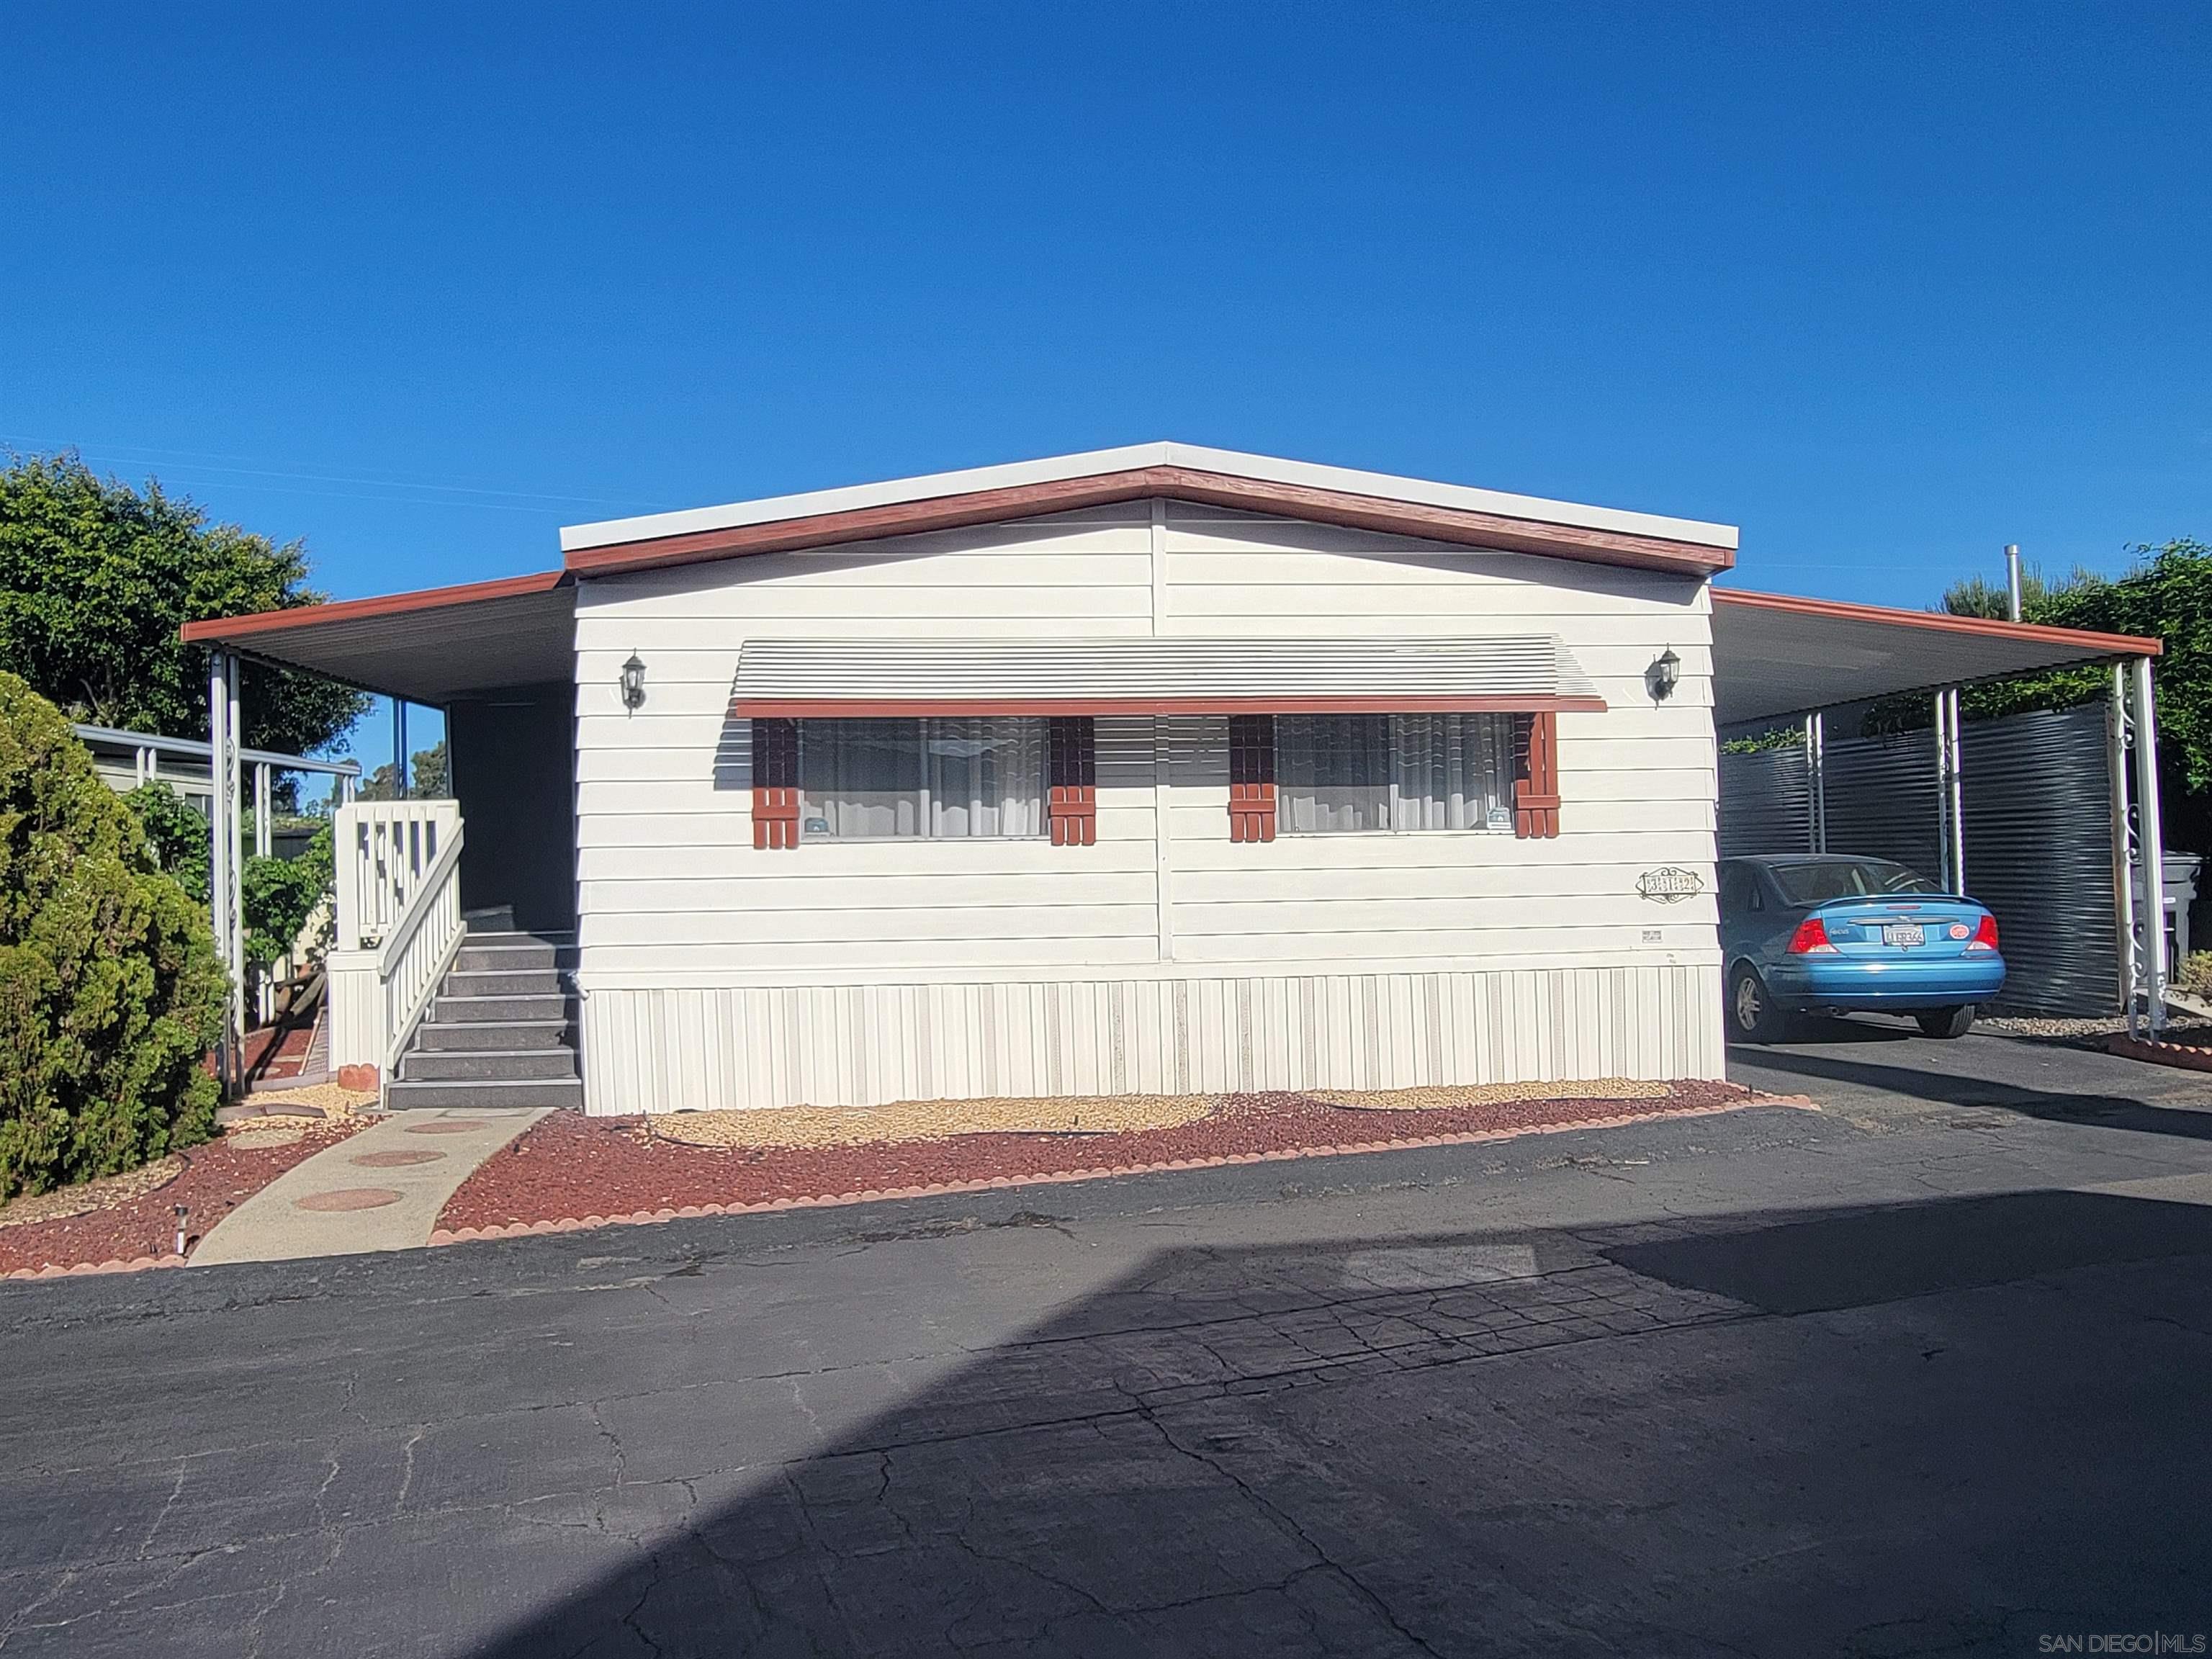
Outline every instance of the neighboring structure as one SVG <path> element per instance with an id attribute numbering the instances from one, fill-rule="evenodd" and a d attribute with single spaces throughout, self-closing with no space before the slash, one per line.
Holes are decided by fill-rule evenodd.
<path id="1" fill-rule="evenodd" d="M 569 530 L 560 573 L 191 626 L 186 636 L 446 708 L 459 805 L 383 803 L 341 816 L 341 945 L 353 950 L 334 1060 L 393 1067 L 461 947 L 467 910 L 569 951 L 587 1106 L 601 1112 L 968 1096 L 1363 1086 L 1588 1077 L 1714 1078 L 1723 1070 L 1715 911 L 1714 594 L 1736 543 L 1729 528 L 1165 444 Z"/>

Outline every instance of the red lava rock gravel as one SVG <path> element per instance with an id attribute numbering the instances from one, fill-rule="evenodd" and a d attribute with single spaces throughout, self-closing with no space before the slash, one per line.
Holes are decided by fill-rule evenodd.
<path id="1" fill-rule="evenodd" d="M 1238 1156 L 1413 1141 L 1437 1136 L 1521 1129 L 1731 1106 L 1753 1098 L 1748 1091 L 1728 1084 L 1687 1080 L 1671 1085 L 1666 1096 L 1636 1099 L 1553 1099 L 1401 1111 L 1340 1109 L 1294 1092 L 1231 1096 L 1205 1120 L 1170 1128 L 1110 1133 L 977 1133 L 941 1139 L 806 1148 L 703 1147 L 646 1135 L 642 1119 L 554 1113 L 487 1161 L 452 1197 L 439 1220 L 444 1231 L 626 1215 L 636 1212 L 874 1193 L 948 1183 L 1109 1172 L 1178 1160 L 1214 1161 Z"/>
<path id="2" fill-rule="evenodd" d="M 174 1206 L 189 1207 L 188 1236 L 193 1244 L 237 1205 L 295 1165 L 354 1132 L 361 1124 L 340 1121 L 312 1127 L 296 1141 L 273 1146 L 247 1146 L 223 1136 L 185 1152 L 185 1167 L 174 1179 L 155 1189 L 86 1213 L 0 1228 L 0 1273 L 53 1267 L 70 1267 L 172 1256 L 176 1224 Z"/>

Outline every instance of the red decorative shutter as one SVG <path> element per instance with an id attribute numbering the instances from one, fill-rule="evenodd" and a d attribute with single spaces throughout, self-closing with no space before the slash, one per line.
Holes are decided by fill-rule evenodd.
<path id="1" fill-rule="evenodd" d="M 1054 717 L 1048 721 L 1048 816 L 1051 842 L 1056 846 L 1089 846 L 1096 843 L 1097 801 L 1094 720 L 1087 717 Z"/>
<path id="2" fill-rule="evenodd" d="M 1522 838 L 1553 838 L 1559 835 L 1560 799 L 1558 791 L 1556 750 L 1556 714 L 1549 711 L 1515 716 L 1514 724 L 1518 777 L 1516 785 L 1516 835 Z"/>
<path id="3" fill-rule="evenodd" d="M 756 718 L 751 720 L 752 815 L 756 848 L 795 848 L 799 840 L 798 722 L 790 719 Z"/>
<path id="4" fill-rule="evenodd" d="M 1274 763 L 1274 718 L 1271 715 L 1245 715 L 1229 718 L 1230 798 L 1229 809 L 1232 842 L 1273 842 L 1276 833 L 1277 804 Z"/>

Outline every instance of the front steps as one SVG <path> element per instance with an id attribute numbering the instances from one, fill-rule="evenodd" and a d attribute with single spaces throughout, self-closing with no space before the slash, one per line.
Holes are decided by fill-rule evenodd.
<path id="1" fill-rule="evenodd" d="M 574 1008 L 564 977 L 574 961 L 569 936 L 516 931 L 510 915 L 490 913 L 469 917 L 466 938 L 389 1085 L 386 1103 L 394 1109 L 505 1107 L 581 1109 L 583 1099 L 574 1038 Z"/>

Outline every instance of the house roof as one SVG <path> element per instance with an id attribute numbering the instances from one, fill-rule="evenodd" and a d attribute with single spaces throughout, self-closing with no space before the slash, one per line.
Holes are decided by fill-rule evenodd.
<path id="1" fill-rule="evenodd" d="M 1181 444 L 1161 442 L 569 527 L 561 533 L 565 568 L 576 574 L 600 574 L 1024 518 L 1113 502 L 1166 497 L 1451 543 L 1705 576 L 1733 566 L 1738 538 L 1735 527 Z"/>
<path id="2" fill-rule="evenodd" d="M 562 532 L 564 568 L 521 577 L 186 624 L 185 640 L 217 644 L 384 693 L 433 704 L 501 686 L 569 679 L 574 675 L 574 581 L 592 575 L 1036 515 L 1085 505 L 1166 495 L 1478 547 L 1519 550 L 1707 576 L 1732 564 L 1738 536 L 1731 527 L 1174 444 L 1155 444 L 569 528 Z M 1723 725 L 1772 718 L 1888 694 L 2121 656 L 2157 654 L 2159 641 L 1717 588 L 1712 590 L 1716 715 Z"/>

